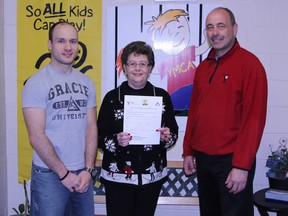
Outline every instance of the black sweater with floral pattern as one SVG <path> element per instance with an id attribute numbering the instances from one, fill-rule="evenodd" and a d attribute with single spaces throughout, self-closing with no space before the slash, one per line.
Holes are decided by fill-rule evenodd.
<path id="1" fill-rule="evenodd" d="M 118 183 L 125 184 L 137 187 L 151 184 L 163 182 L 167 176 L 167 158 L 166 153 L 168 148 L 170 148 L 175 144 L 178 137 L 178 126 L 175 119 L 173 106 L 169 94 L 163 89 L 155 87 L 148 81 L 144 88 L 136 90 L 128 86 L 128 82 L 124 81 L 118 88 L 107 93 L 103 100 L 100 110 L 98 118 L 99 148 L 103 151 L 103 157 L 101 173 L 101 180 L 104 184 L 109 183 Z M 124 95 L 153 96 L 161 96 L 163 99 L 162 112 L 161 127 L 169 127 L 172 136 L 168 143 L 164 142 L 159 139 L 159 143 L 154 143 L 157 145 L 129 145 L 126 147 L 122 147 L 118 145 L 117 134 L 123 131 L 124 101 Z"/>

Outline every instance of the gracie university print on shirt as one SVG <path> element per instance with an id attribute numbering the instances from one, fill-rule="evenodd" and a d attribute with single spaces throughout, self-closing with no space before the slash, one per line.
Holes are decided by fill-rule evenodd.
<path id="1" fill-rule="evenodd" d="M 75 69 L 72 69 L 71 73 L 65 74 L 54 70 L 51 65 L 47 65 L 27 80 L 22 92 L 22 108 L 41 108 L 45 109 L 46 118 L 45 125 L 45 133 L 51 142 L 57 154 L 69 170 L 76 170 L 81 168 L 85 165 L 84 162 L 85 138 L 87 123 L 86 119 L 87 109 L 96 107 L 96 92 L 93 80 Z M 40 167 L 47 167 L 36 152 L 33 153 L 33 162 Z M 78 156 L 80 152 L 83 152 L 83 158 Z"/>

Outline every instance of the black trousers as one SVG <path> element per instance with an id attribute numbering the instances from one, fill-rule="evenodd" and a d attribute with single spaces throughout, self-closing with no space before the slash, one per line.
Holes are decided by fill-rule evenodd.
<path id="1" fill-rule="evenodd" d="M 157 204 L 158 199 L 162 185 L 162 183 L 157 184 L 157 183 L 150 186 L 139 188 L 135 188 L 131 187 L 121 184 L 112 184 L 106 183 L 105 186 L 106 198 L 106 202 L 107 216 L 153 216 L 155 212 Z"/>
<path id="2" fill-rule="evenodd" d="M 200 206 L 200 212 L 201 216 L 254 216 L 253 197 L 253 182 L 255 171 L 255 167 L 256 163 L 255 161 L 252 168 L 249 172 L 246 186 L 244 190 L 236 194 L 230 193 L 225 184 L 227 177 L 232 168 L 232 160 L 233 154 L 221 155 L 208 155 L 200 152 L 196 152 L 197 175 L 198 183 L 198 191 Z"/>

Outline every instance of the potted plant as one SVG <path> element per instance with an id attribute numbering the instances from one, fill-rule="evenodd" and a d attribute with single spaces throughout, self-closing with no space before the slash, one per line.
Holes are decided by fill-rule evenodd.
<path id="1" fill-rule="evenodd" d="M 270 145 L 271 153 L 268 157 L 266 162 L 266 166 L 270 169 L 265 173 L 269 180 L 270 188 L 288 190 L 288 151 L 287 147 L 288 139 L 285 137 L 283 137 L 279 139 L 279 144 L 280 144 L 277 149 L 273 151 L 273 146 Z"/>
<path id="2" fill-rule="evenodd" d="M 18 209 L 14 208 L 11 208 L 15 211 L 16 215 L 21 215 L 26 216 L 30 215 L 30 207 L 29 200 L 27 192 L 26 182 L 25 179 L 23 183 L 24 187 L 25 200 L 25 204 L 23 203 L 19 204 Z"/>

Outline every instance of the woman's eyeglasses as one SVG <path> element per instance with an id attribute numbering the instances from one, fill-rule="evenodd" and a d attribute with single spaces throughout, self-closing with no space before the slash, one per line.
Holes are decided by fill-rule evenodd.
<path id="1" fill-rule="evenodd" d="M 131 68 L 136 68 L 137 66 L 137 65 L 141 68 L 145 68 L 149 66 L 149 63 L 147 62 L 138 62 L 140 63 L 132 62 L 128 62 L 126 65 Z"/>

